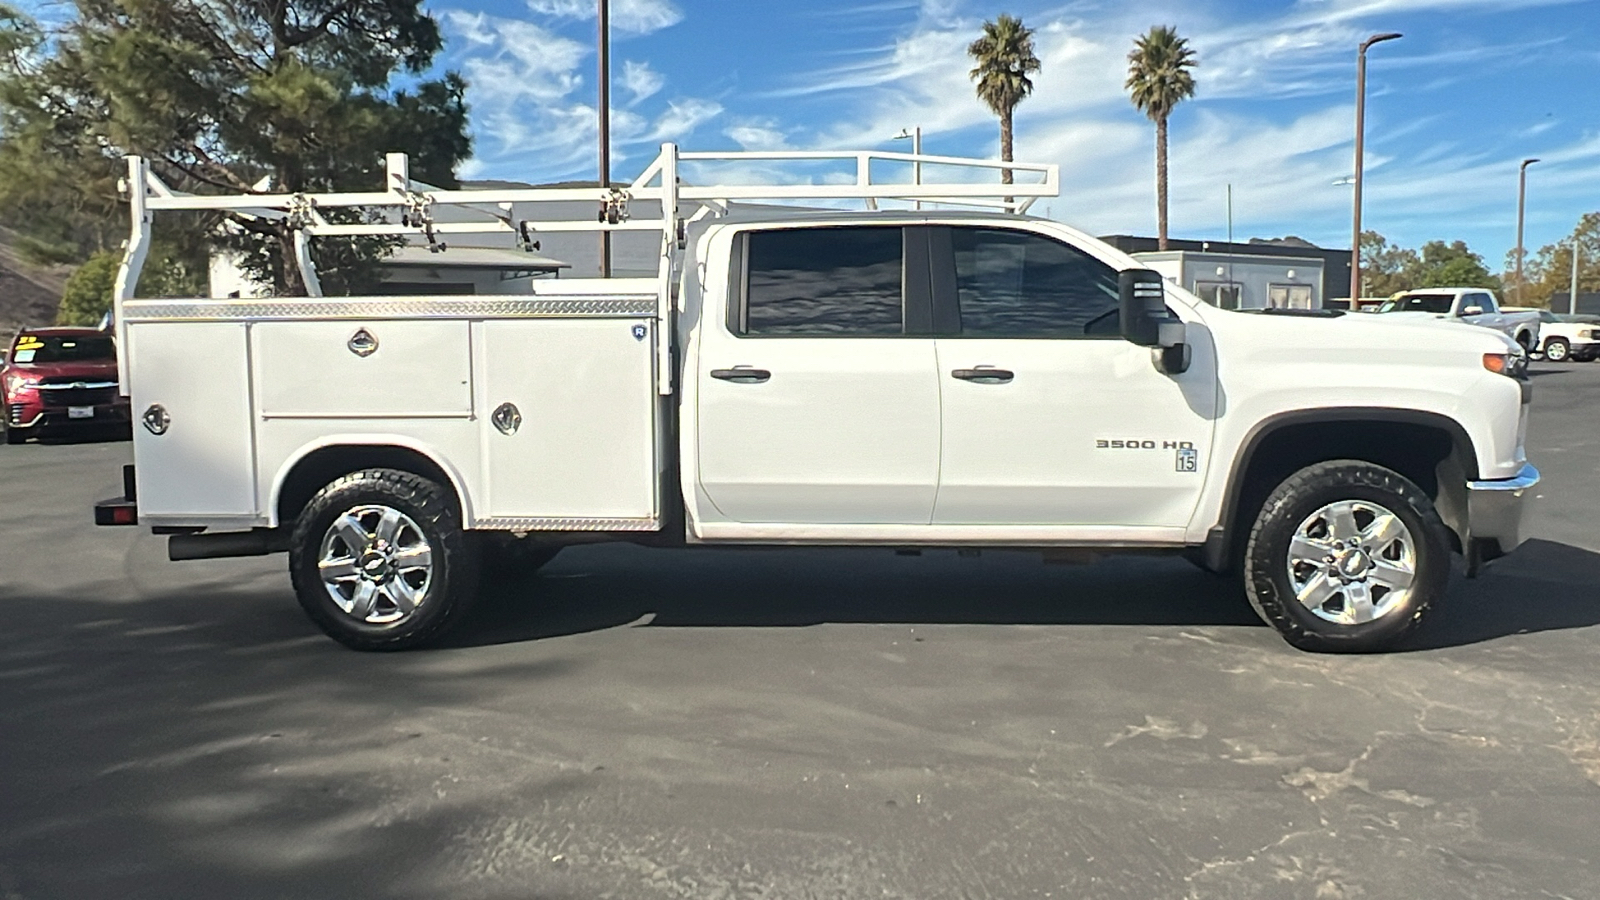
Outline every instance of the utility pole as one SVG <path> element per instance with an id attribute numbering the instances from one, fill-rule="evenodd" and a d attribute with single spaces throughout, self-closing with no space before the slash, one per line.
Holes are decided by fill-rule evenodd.
<path id="1" fill-rule="evenodd" d="M 603 192 L 610 188 L 610 155 L 609 132 L 610 90 L 609 27 L 609 0 L 599 0 L 598 26 L 599 60 L 599 185 Z M 602 278 L 610 278 L 612 273 L 611 256 L 611 231 L 603 229 L 600 234 L 601 274 Z"/>
<path id="2" fill-rule="evenodd" d="M 1516 302 L 1520 305 L 1524 295 L 1523 276 L 1525 196 L 1526 180 L 1526 170 L 1529 165 L 1539 162 L 1539 158 L 1529 158 L 1522 160 L 1519 170 L 1519 183 L 1517 225 L 1516 266 Z"/>
<path id="3" fill-rule="evenodd" d="M 1360 245 L 1362 214 L 1364 146 L 1364 117 L 1367 50 L 1374 44 L 1403 37 L 1400 33 L 1384 33 L 1371 36 L 1359 46 L 1355 138 L 1352 257 L 1351 264 L 1350 310 L 1356 311 L 1361 293 L 1361 274 Z"/>
<path id="4" fill-rule="evenodd" d="M 1576 314 L 1576 305 L 1579 282 L 1579 260 L 1581 253 L 1581 247 L 1575 234 L 1573 241 L 1572 252 L 1573 257 L 1569 297 L 1569 315 Z"/>

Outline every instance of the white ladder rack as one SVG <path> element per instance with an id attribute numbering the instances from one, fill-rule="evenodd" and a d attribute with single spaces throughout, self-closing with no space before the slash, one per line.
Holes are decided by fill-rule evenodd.
<path id="1" fill-rule="evenodd" d="M 131 233 L 114 287 L 114 316 L 120 345 L 127 346 L 122 304 L 132 299 L 150 245 L 152 213 L 167 210 L 209 210 L 291 222 L 295 257 L 310 297 L 323 296 L 310 249 L 311 237 L 420 236 L 434 244 L 437 235 L 509 233 L 525 244 L 534 232 L 661 231 L 657 319 L 663 336 L 669 320 L 668 300 L 685 222 L 680 210 L 685 200 L 702 205 L 693 217 L 723 214 L 734 201 L 862 201 L 872 210 L 881 201 L 919 201 L 1025 213 L 1037 198 L 1059 196 L 1059 166 L 877 151 L 781 151 L 685 152 L 667 142 L 655 160 L 630 184 L 610 187 L 548 187 L 441 190 L 412 181 L 406 153 L 387 154 L 385 190 L 368 192 L 277 193 L 219 195 L 182 193 L 169 187 L 141 156 L 127 156 L 128 176 L 121 186 L 130 203 Z M 695 185 L 680 182 L 680 163 L 734 166 L 766 163 L 776 178 L 770 183 Z M 515 203 L 588 201 L 596 204 L 596 216 L 578 220 L 517 220 Z M 853 165 L 855 180 L 836 183 L 803 183 L 796 177 L 784 178 L 783 164 Z M 1021 184 L 927 179 L 929 167 L 994 178 L 1007 169 L 1021 178 Z M 329 221 L 322 211 L 337 209 L 386 210 L 390 215 L 383 221 L 343 223 Z M 446 206 L 469 209 L 485 216 L 477 222 L 434 222 L 433 210 Z M 874 164 L 919 172 L 914 182 L 875 180 Z M 629 210 L 631 201 L 658 201 L 660 214 L 635 219 Z M 659 341 L 664 392 L 668 383 L 669 340 Z M 398 210 L 402 222 L 387 221 Z M 122 371 L 126 391 L 128 372 Z"/>

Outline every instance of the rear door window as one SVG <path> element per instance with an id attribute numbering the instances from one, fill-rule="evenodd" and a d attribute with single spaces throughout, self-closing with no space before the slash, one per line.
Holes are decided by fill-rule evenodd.
<path id="1" fill-rule="evenodd" d="M 748 336 L 891 336 L 905 333 L 903 229 L 897 226 L 807 228 L 751 232 L 745 236 L 745 262 L 744 295 L 734 332 Z"/>

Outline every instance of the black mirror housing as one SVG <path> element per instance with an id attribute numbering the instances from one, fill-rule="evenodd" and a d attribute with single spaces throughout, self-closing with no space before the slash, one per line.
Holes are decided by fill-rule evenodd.
<path id="1" fill-rule="evenodd" d="M 1164 280 L 1158 272 L 1146 269 L 1133 269 L 1119 272 L 1119 293 L 1121 324 L 1121 332 L 1124 339 L 1138 346 L 1152 347 L 1161 346 L 1161 324 L 1169 319 L 1164 296 Z"/>

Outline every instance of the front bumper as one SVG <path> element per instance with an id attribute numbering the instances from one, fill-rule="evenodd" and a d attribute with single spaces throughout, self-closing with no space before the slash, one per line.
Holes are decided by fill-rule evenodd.
<path id="1" fill-rule="evenodd" d="M 35 403 L 20 402 L 6 404 L 5 410 L 8 427 L 23 429 L 38 428 L 42 431 L 50 431 L 111 426 L 128 426 L 131 422 L 131 410 L 129 405 L 122 403 L 88 405 L 79 409 L 88 409 L 90 414 L 74 417 L 69 406 L 46 406 Z"/>
<path id="2" fill-rule="evenodd" d="M 1524 541 L 1523 529 L 1529 492 L 1542 480 L 1539 472 L 1532 464 L 1526 464 L 1517 475 L 1508 479 L 1473 481 L 1467 482 L 1468 530 L 1470 537 L 1466 555 L 1469 574 L 1475 574 L 1481 564 L 1510 552 Z"/>

